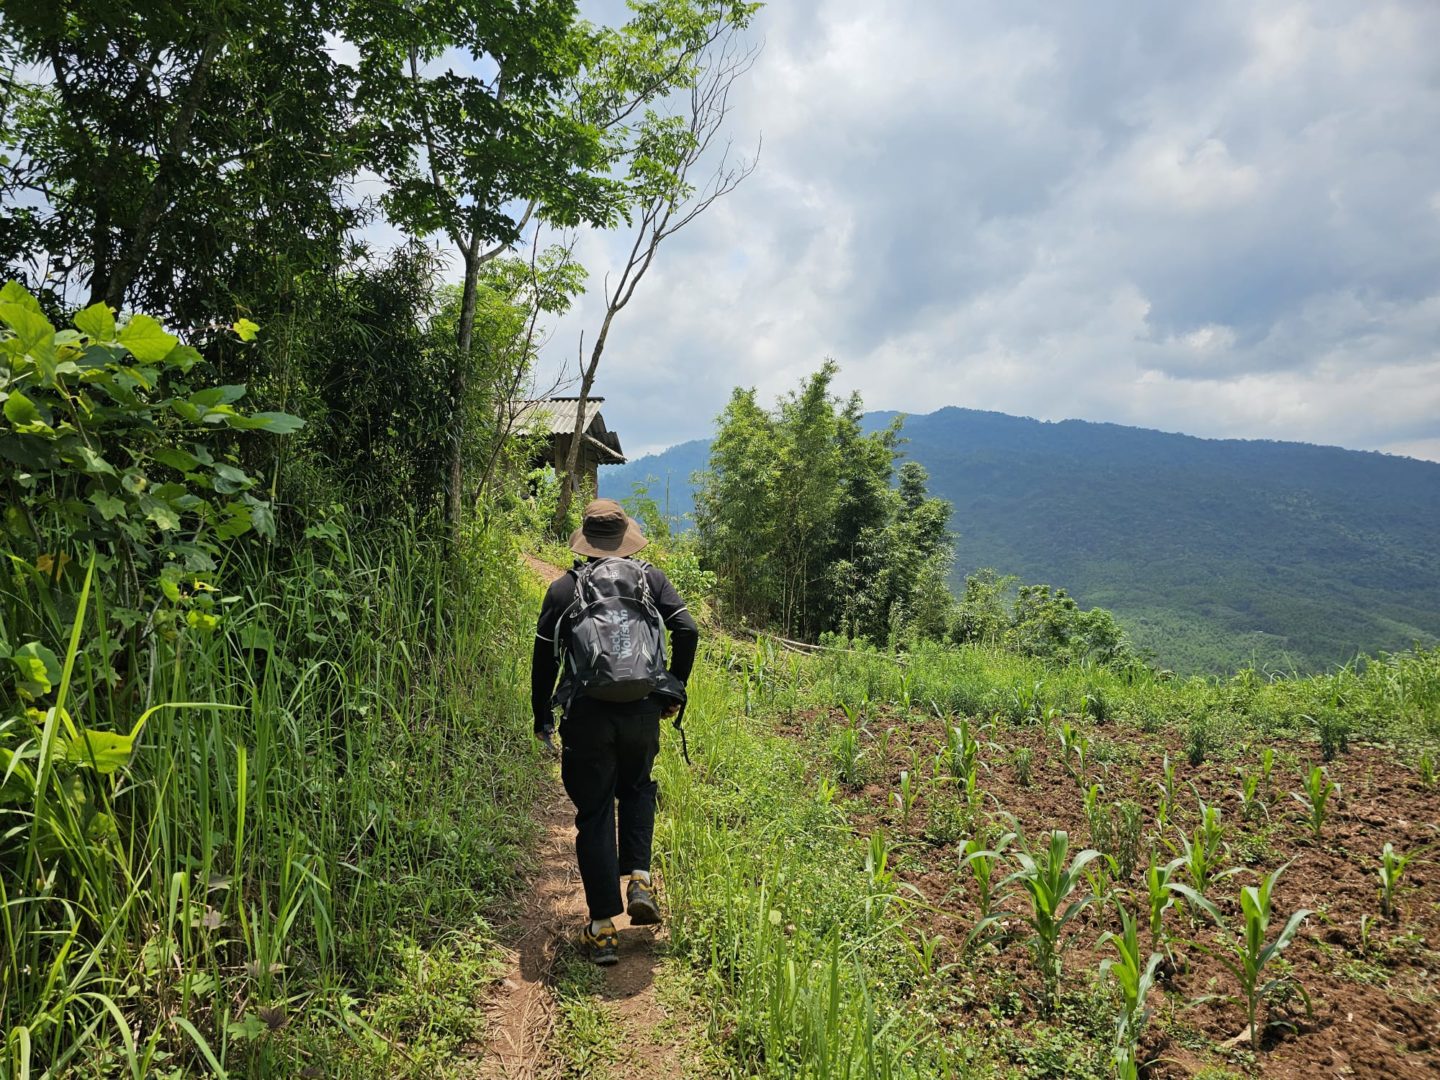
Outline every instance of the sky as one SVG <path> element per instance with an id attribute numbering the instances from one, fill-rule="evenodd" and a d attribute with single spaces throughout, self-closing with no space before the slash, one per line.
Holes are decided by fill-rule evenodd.
<path id="1" fill-rule="evenodd" d="M 708 434 L 734 386 L 754 387 L 768 404 L 832 357 L 840 366 L 839 392 L 860 391 L 867 408 L 923 413 L 951 404 L 1052 420 L 1082 418 L 1218 437 L 1301 440 L 1440 460 L 1440 47 L 1440 5 L 1431 0 L 1344 2 L 1092 0 L 1082 3 L 771 0 L 748 34 L 763 51 L 734 93 L 728 132 L 740 154 L 761 145 L 757 169 L 741 187 L 668 242 L 611 332 L 596 391 L 631 457 Z M 623 233 L 581 235 L 576 251 L 591 273 L 591 293 L 552 329 L 543 356 L 548 367 L 573 366 L 580 333 L 592 341 L 603 305 L 598 284 L 629 241 Z M 592 20 L 613 18 L 615 3 L 584 4 Z"/>

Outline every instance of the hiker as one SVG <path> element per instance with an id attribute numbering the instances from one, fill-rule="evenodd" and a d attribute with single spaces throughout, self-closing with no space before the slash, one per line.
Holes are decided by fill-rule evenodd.
<path id="1" fill-rule="evenodd" d="M 584 508 L 582 526 L 571 535 L 569 546 L 579 557 L 574 568 L 549 586 L 540 612 L 532 663 L 532 704 L 535 736 L 552 746 L 555 707 L 560 707 L 561 773 L 563 785 L 576 810 L 576 856 L 591 919 L 578 936 L 581 948 L 596 964 L 614 964 L 618 958 L 618 935 L 613 918 L 626 910 L 632 925 L 654 925 L 662 920 L 649 871 L 657 789 L 650 772 L 659 749 L 660 719 L 680 713 L 698 642 L 698 628 L 672 584 L 660 569 L 630 558 L 649 543 L 636 523 L 615 500 L 595 499 Z M 613 672 L 631 662 L 632 642 L 653 642 L 655 648 L 633 650 L 650 672 L 628 670 L 625 686 L 594 673 L 601 668 Z M 585 607 L 576 603 L 578 592 L 590 600 L 598 596 L 632 594 L 630 598 Z M 572 637 L 582 635 L 589 646 L 582 653 L 571 653 Z M 627 876 L 626 903 L 622 908 L 619 879 Z M 665 628 L 670 638 L 668 671 L 665 664 Z M 626 657 L 613 665 L 605 650 Z M 632 612 L 639 626 L 625 622 Z"/>

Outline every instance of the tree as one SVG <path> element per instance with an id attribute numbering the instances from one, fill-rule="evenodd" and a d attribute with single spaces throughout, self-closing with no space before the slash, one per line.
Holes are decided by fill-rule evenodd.
<path id="1" fill-rule="evenodd" d="M 613 283 L 604 282 L 605 309 L 587 361 L 581 365 L 578 407 L 553 526 L 559 531 L 569 512 L 575 489 L 586 409 L 614 320 L 629 303 L 663 243 L 731 191 L 753 171 L 756 159 L 732 161 L 727 148 L 707 181 L 697 187 L 691 177 L 719 137 L 728 114 L 730 89 L 754 62 L 755 50 L 740 48 L 736 36 L 760 5 L 729 0 L 655 0 L 634 5 L 637 17 L 619 31 L 601 32 L 597 59 L 588 81 L 577 91 L 578 112 L 606 131 L 610 160 L 615 167 L 624 166 L 623 214 L 634 230 L 631 245 Z M 688 106 L 672 114 L 639 107 L 670 85 L 688 92 Z"/>

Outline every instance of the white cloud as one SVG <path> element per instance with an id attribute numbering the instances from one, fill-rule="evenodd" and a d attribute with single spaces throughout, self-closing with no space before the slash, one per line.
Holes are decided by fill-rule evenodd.
<path id="1" fill-rule="evenodd" d="M 731 127 L 740 147 L 765 134 L 759 172 L 669 245 L 612 332 L 600 389 L 631 452 L 704 435 L 734 385 L 781 393 L 830 355 L 842 364 L 841 389 L 861 389 L 868 406 L 922 412 L 953 404 L 1048 418 L 1082 417 L 1216 436 L 1298 439 L 1440 458 L 1440 64 L 1440 7 L 1425 0 L 1354 5 L 1338 0 L 1163 6 L 1117 0 L 1070 6 L 995 0 L 955 5 L 788 0 L 771 4 L 756 23 L 766 49 L 738 93 Z M 573 357 L 577 332 L 598 322 L 592 296 L 556 331 L 551 355 Z M 587 237 L 581 249 L 596 285 L 620 247 L 619 237 Z"/>

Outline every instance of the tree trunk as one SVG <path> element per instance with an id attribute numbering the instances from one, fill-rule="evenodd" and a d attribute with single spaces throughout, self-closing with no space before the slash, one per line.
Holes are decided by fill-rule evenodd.
<path id="1" fill-rule="evenodd" d="M 470 365 L 481 262 L 479 255 L 479 236 L 473 232 L 462 253 L 465 269 L 460 317 L 458 326 L 456 355 L 451 366 L 450 378 L 451 416 L 449 474 L 446 492 L 446 517 L 453 531 L 458 530 L 464 506 L 463 490 L 465 419 L 465 400 L 468 388 Z"/>
<path id="2" fill-rule="evenodd" d="M 571 507 L 578 484 L 578 471 L 580 451 L 585 429 L 585 408 L 597 374 L 598 367 L 617 308 L 613 304 L 609 306 L 582 377 L 577 406 L 575 424 L 566 458 L 553 525 L 554 531 L 558 534 L 562 532 Z"/>

